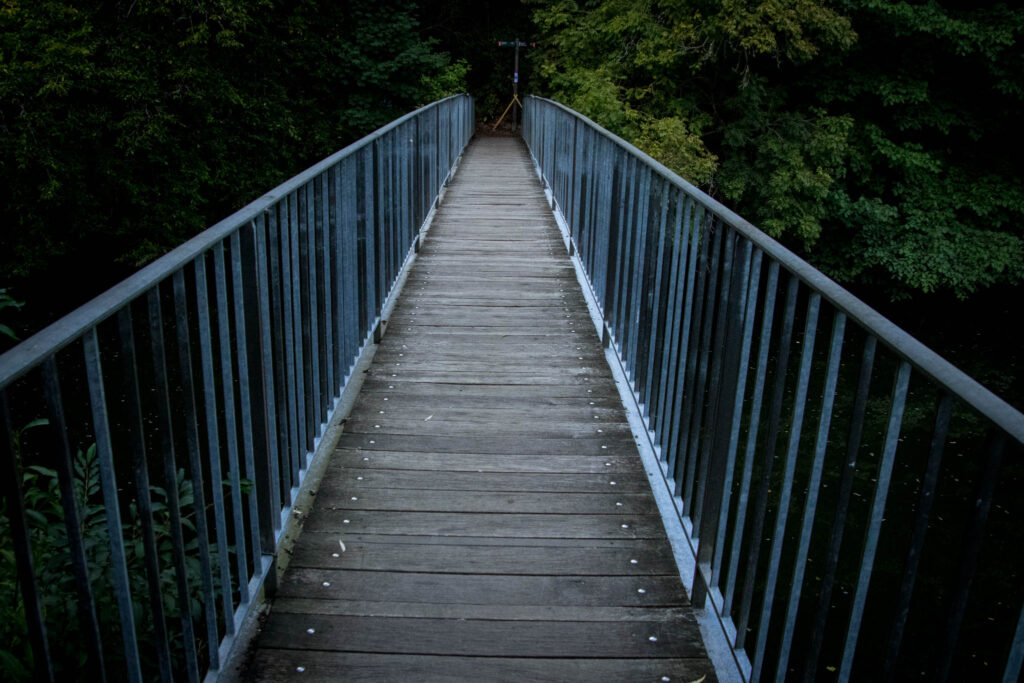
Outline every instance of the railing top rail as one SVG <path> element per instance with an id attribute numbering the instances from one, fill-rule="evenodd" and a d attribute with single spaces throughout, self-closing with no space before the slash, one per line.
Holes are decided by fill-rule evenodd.
<path id="1" fill-rule="evenodd" d="M 585 116 L 553 100 L 531 95 L 527 98 L 547 103 L 582 121 L 626 151 L 642 160 L 666 180 L 680 187 L 787 269 L 886 345 L 940 385 L 971 405 L 1012 437 L 1024 444 L 1024 415 L 906 332 L 758 228 L 633 145 L 605 129 Z"/>
<path id="2" fill-rule="evenodd" d="M 0 356 L 0 391 L 40 362 L 69 344 L 85 331 L 101 323 L 130 302 L 228 236 L 239 227 L 255 219 L 280 199 L 325 171 L 344 158 L 356 152 L 424 111 L 465 95 L 459 94 L 432 103 L 408 113 L 334 153 L 300 173 L 290 178 L 260 197 L 169 252 L 75 310 L 56 321 Z"/>

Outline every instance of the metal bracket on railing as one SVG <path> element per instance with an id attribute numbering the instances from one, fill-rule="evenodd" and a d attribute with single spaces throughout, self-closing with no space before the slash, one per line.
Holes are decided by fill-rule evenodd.
<path id="1" fill-rule="evenodd" d="M 380 319 L 377 323 L 373 331 L 373 343 L 377 344 L 381 341 L 383 337 L 386 332 L 388 321 L 384 319 Z"/>

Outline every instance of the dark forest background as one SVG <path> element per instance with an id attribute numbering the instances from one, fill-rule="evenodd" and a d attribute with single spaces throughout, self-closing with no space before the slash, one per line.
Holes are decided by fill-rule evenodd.
<path id="1" fill-rule="evenodd" d="M 520 55 L 520 92 L 552 96 L 637 145 L 742 214 L 1018 406 L 1024 406 L 1018 326 L 1024 317 L 1024 188 L 1017 128 L 1024 112 L 1024 8 L 992 1 L 807 0 L 511 1 L 504 3 L 293 0 L 82 0 L 1 0 L 0 22 L 0 350 L 32 333 L 300 170 L 407 111 L 451 93 L 467 90 L 476 97 L 479 119 L 493 122 L 511 99 L 512 49 L 497 47 L 498 40 L 537 41 Z"/>

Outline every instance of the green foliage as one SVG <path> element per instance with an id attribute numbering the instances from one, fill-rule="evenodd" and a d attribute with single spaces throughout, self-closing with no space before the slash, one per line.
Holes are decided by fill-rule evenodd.
<path id="1" fill-rule="evenodd" d="M 66 307 L 75 296 L 92 295 L 331 152 L 437 96 L 459 89 L 466 67 L 450 61 L 419 36 L 413 6 L 393 0 L 370 3 L 317 0 L 212 0 L 198 3 L 181 0 L 136 0 L 132 1 L 2 0 L 0 7 L 0 224 L 0 271 L 6 281 L 33 293 L 28 307 L 33 310 L 50 273 L 82 275 L 74 291 L 54 294 Z"/>
<path id="2" fill-rule="evenodd" d="M 23 472 L 23 489 L 37 582 L 41 590 L 41 602 L 58 676 L 71 677 L 76 668 L 86 664 L 85 636 L 79 629 L 74 575 L 69 571 L 67 531 L 56 470 L 33 464 Z M 118 667 L 118 654 L 110 648 L 121 642 L 120 627 L 121 620 L 111 581 L 112 566 L 105 506 L 101 497 L 99 463 L 94 444 L 73 458 L 73 489 L 101 635 L 107 647 L 105 654 L 108 666 Z M 167 620 L 179 620 L 184 608 L 193 620 L 201 619 L 202 601 L 198 545 L 192 514 L 182 515 L 182 528 L 186 541 L 186 565 L 190 595 L 188 606 L 179 605 L 173 555 L 171 518 L 165 488 L 150 487 L 160 586 Z M 6 510 L 0 509 L 0 644 L 0 679 L 29 680 L 33 661 L 27 632 Z M 136 630 L 145 665 L 155 674 L 155 626 L 147 603 L 148 585 L 141 519 L 135 501 L 130 502 L 123 528 L 126 564 L 132 596 Z M 181 510 L 194 510 L 193 488 L 183 469 L 178 469 L 176 482 Z M 184 647 L 178 639 L 171 640 L 172 656 L 183 659 Z M 35 420 L 16 434 L 15 447 L 25 430 L 49 423 L 45 420 Z M 216 568 L 216 545 L 209 547 Z"/>
<path id="3" fill-rule="evenodd" d="M 983 288 L 1024 281 L 1024 195 L 1021 158 L 1011 150 L 1024 100 L 1024 66 L 1019 45 L 1024 33 L 1024 11 L 998 2 L 973 3 L 872 0 L 650 0 L 640 3 L 617 0 L 534 2 L 534 17 L 544 36 L 539 70 L 548 93 L 634 143 L 723 200 L 843 282 L 878 285 L 896 299 L 922 292 L 949 292 L 962 299 Z"/>
<path id="4" fill-rule="evenodd" d="M 16 310 L 21 308 L 25 303 L 15 300 L 8 292 L 8 288 L 0 288 L 0 311 L 12 308 Z M 0 322 L 0 336 L 4 336 L 11 340 L 17 340 L 18 337 L 10 326 Z"/>

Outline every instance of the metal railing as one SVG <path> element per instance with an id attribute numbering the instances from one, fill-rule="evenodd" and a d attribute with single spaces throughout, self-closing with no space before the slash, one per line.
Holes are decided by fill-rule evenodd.
<path id="1" fill-rule="evenodd" d="M 353 368 L 380 321 L 381 309 L 418 239 L 418 234 L 473 132 L 473 101 L 457 95 L 412 112 L 304 171 L 0 357 L 0 477 L 4 482 L 0 533 L 6 573 L 0 580 L 1 677 L 194 680 L 219 669 L 260 587 L 273 588 L 276 547 L 299 486 Z"/>
<path id="2" fill-rule="evenodd" d="M 744 680 L 1018 680 L 1024 655 L 1024 583 L 1021 579 L 1024 511 L 1019 492 L 1024 473 L 1024 416 L 746 221 L 634 147 L 558 103 L 533 97 L 526 99 L 523 133 L 604 318 L 604 334 L 628 380 L 694 558 L 693 603 L 727 640 L 738 673 Z"/>

